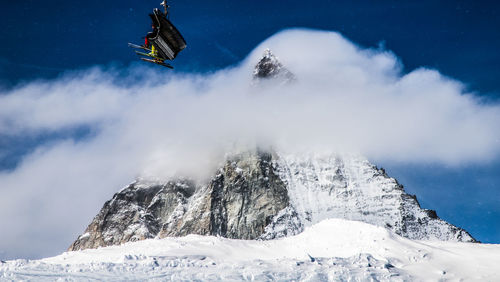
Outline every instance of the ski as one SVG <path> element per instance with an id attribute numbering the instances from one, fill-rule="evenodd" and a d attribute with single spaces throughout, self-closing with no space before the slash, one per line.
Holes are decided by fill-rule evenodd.
<path id="1" fill-rule="evenodd" d="M 145 50 L 151 52 L 152 50 L 143 46 L 134 44 L 132 43 L 128 43 L 128 46 L 135 49 L 140 49 Z"/>
<path id="2" fill-rule="evenodd" d="M 173 69 L 173 66 L 169 64 L 167 64 L 159 60 L 150 59 L 146 58 L 139 58 L 142 60 L 148 62 L 154 63 L 168 68 Z"/>
<path id="3" fill-rule="evenodd" d="M 157 56 L 149 54 L 150 53 L 139 52 L 141 51 L 136 51 L 135 50 L 136 54 L 149 57 L 159 60 L 163 61 L 165 60 Z"/>
<path id="4" fill-rule="evenodd" d="M 141 58 L 143 57 L 139 58 L 144 61 L 154 63 L 168 68 L 173 69 L 173 68 L 174 67 L 169 64 L 165 63 L 163 59 L 158 57 L 144 52 L 136 51 L 135 51 L 137 55 L 146 56 L 151 58 L 153 59 L 145 58 Z M 141 46 L 138 46 L 142 49 L 148 50 L 148 49 Z M 135 44 L 131 44 L 129 45 L 133 45 Z M 134 45 L 137 46 L 139 45 Z M 133 48 L 135 48 L 134 46 Z"/>

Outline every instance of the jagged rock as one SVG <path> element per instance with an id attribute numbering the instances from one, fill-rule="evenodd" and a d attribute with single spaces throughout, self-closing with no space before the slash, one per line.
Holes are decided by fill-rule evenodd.
<path id="1" fill-rule="evenodd" d="M 422 209 L 415 197 L 406 193 L 401 185 L 383 171 L 359 156 L 338 156 L 283 155 L 254 151 L 231 156 L 206 185 L 197 185 L 187 179 L 168 182 L 164 184 L 137 181 L 113 196 L 113 200 L 107 202 L 83 234 L 70 246 L 70 250 L 75 250 L 120 244 L 125 242 L 157 237 L 180 236 L 190 234 L 213 235 L 241 239 L 271 239 L 298 234 L 305 228 L 327 218 L 340 218 L 361 221 L 387 228 L 402 236 L 412 239 L 476 242 L 466 231 L 439 219 L 434 211 Z"/>
<path id="2" fill-rule="evenodd" d="M 255 239 L 262 235 L 275 216 L 289 205 L 286 187 L 272 167 L 272 155 L 264 152 L 248 152 L 232 156 L 211 180 L 208 184 L 197 187 L 192 181 L 186 180 L 171 181 L 165 184 L 136 182 L 114 195 L 112 200 L 107 202 L 83 234 L 70 246 L 69 250 L 78 250 L 120 244 L 125 242 L 157 237 L 180 236 L 189 234 L 212 235 L 243 239 Z"/>
<path id="3" fill-rule="evenodd" d="M 276 215 L 288 205 L 288 199 L 286 187 L 273 170 L 271 160 L 271 155 L 263 152 L 248 152 L 233 156 L 227 160 L 226 164 L 220 169 L 207 186 L 202 188 L 192 199 L 193 206 L 184 215 L 173 218 L 164 225 L 160 233 L 160 237 L 171 236 L 180 236 L 190 234 L 216 235 L 230 238 L 249 239 L 254 239 L 260 236 L 266 227 Z"/>
<path id="4" fill-rule="evenodd" d="M 195 189 L 194 184 L 187 180 L 181 180 L 177 181 L 172 181 L 162 185 L 146 183 L 142 184 L 138 182 L 132 184 L 113 196 L 112 200 L 106 202 L 100 212 L 93 220 L 82 235 L 70 246 L 69 250 L 76 250 L 121 244 L 126 242 L 133 241 L 142 240 L 155 237 L 160 230 L 162 222 L 167 220 L 173 212 L 177 206 L 186 203 L 186 199 L 192 196 Z"/>
<path id="5" fill-rule="evenodd" d="M 287 84 L 292 82 L 296 80 L 295 75 L 283 66 L 276 56 L 274 56 L 270 50 L 266 49 L 263 56 L 260 60 L 256 65 L 254 69 L 253 76 L 254 82 L 261 82 L 264 80 L 270 80 L 277 81 L 283 84 Z"/>
<path id="6" fill-rule="evenodd" d="M 474 238 L 467 232 L 440 219 L 434 211 L 422 209 L 415 196 L 407 194 L 399 183 L 394 179 L 389 177 L 383 169 L 379 169 L 361 156 L 353 155 L 328 155 L 324 156 L 304 155 L 285 155 L 275 160 L 278 176 L 286 183 L 291 203 L 304 226 L 310 226 L 326 218 L 341 218 L 369 223 L 387 228 L 402 236 L 412 239 L 476 242 Z"/>

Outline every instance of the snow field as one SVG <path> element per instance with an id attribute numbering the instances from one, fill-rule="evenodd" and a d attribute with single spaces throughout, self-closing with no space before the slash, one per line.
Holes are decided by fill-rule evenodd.
<path id="1" fill-rule="evenodd" d="M 298 235 L 281 239 L 267 241 L 239 240 L 208 236 L 190 235 L 184 237 L 146 240 L 111 247 L 64 253 L 58 256 L 35 261 L 21 260 L 10 261 L 0 264 L 0 280 L 56 280 L 60 279 L 73 281 L 88 280 L 222 280 L 230 281 L 243 280 L 292 280 L 321 281 L 344 280 L 364 281 L 369 280 L 460 280 L 491 281 L 500 280 L 498 268 L 500 264 L 500 245 L 430 241 L 416 241 L 403 238 L 383 228 L 360 222 L 337 219 L 328 219 L 306 228 L 304 232 Z"/>

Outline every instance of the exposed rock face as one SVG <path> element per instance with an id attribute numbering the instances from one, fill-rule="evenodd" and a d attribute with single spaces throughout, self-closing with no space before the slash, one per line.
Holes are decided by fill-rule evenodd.
<path id="1" fill-rule="evenodd" d="M 195 185 L 193 181 L 185 180 L 171 181 L 163 184 L 140 181 L 132 184 L 115 195 L 112 200 L 107 202 L 83 234 L 71 245 L 70 251 L 112 245 L 154 237 L 181 236 L 189 234 L 214 235 L 242 239 L 272 239 L 300 233 L 304 228 L 327 218 L 342 218 L 361 221 L 387 228 L 402 236 L 412 239 L 476 242 L 467 232 L 438 218 L 435 211 L 421 209 L 415 196 L 407 194 L 398 182 L 359 156 L 304 156 L 271 154 L 263 152 L 247 152 L 230 157 L 206 185 Z"/>
<path id="2" fill-rule="evenodd" d="M 207 235 L 217 235 L 230 238 L 249 239 L 254 239 L 260 236 L 274 217 L 289 204 L 286 186 L 276 174 L 272 166 L 271 155 L 263 152 L 239 154 L 229 158 L 225 164 L 205 187 L 201 187 L 199 192 L 193 195 L 189 207 L 181 211 L 164 224 L 160 233 L 160 237 L 171 236 L 180 236 L 193 233 Z"/>
<path id="3" fill-rule="evenodd" d="M 100 212 L 93 220 L 82 235 L 70 246 L 69 250 L 76 250 L 121 244 L 125 242 L 141 240 L 155 237 L 161 229 L 161 222 L 165 221 L 173 212 L 176 207 L 186 203 L 187 199 L 193 195 L 195 188 L 194 183 L 184 180 L 173 182 L 169 182 L 164 184 L 150 183 L 133 183 L 118 193 L 113 196 L 112 200 L 106 202 Z"/>
<path id="4" fill-rule="evenodd" d="M 254 69 L 253 77 L 255 82 L 261 82 L 272 79 L 272 81 L 276 81 L 283 84 L 287 84 L 292 82 L 296 80 L 296 76 L 283 66 L 276 56 L 274 56 L 270 50 L 266 49 L 261 60 L 257 64 Z"/>
<path id="5" fill-rule="evenodd" d="M 277 214 L 289 205 L 287 190 L 285 185 L 275 172 L 271 162 L 272 158 L 271 154 L 262 152 L 237 154 L 229 159 L 208 184 L 197 186 L 191 181 L 185 180 L 171 181 L 165 184 L 141 182 L 134 183 L 113 196 L 112 200 L 107 202 L 83 234 L 70 246 L 69 250 L 75 250 L 120 244 L 126 242 L 156 237 L 181 236 L 189 234 L 216 235 L 230 238 L 255 239 L 259 237 Z"/>

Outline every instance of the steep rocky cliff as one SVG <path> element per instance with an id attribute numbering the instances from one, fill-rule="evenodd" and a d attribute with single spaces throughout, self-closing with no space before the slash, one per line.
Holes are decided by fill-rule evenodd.
<path id="1" fill-rule="evenodd" d="M 191 234 L 212 235 L 242 239 L 272 239 L 301 233 L 306 227 L 328 218 L 341 218 L 360 221 L 387 228 L 402 236 L 412 239 L 476 242 L 469 233 L 440 219 L 434 211 L 421 208 L 415 196 L 407 194 L 398 182 L 360 156 L 345 154 L 294 154 L 272 151 L 249 150 L 231 155 L 206 183 L 199 183 L 189 179 L 175 179 L 165 182 L 158 182 L 145 179 L 138 180 L 114 195 L 104 206 L 82 235 L 70 246 L 69 251 L 113 245 L 150 238 L 159 238 Z M 280 82 L 289 82 L 295 80 L 295 76 L 283 66 L 268 49 L 255 68 L 254 79 L 276 79 Z"/>
<path id="2" fill-rule="evenodd" d="M 289 200 L 286 187 L 273 168 L 271 154 L 263 152 L 249 152 L 231 156 L 206 185 L 197 185 L 192 181 L 181 179 L 164 183 L 137 181 L 113 196 L 112 200 L 108 201 L 83 234 L 71 245 L 70 250 L 75 250 L 112 245 L 154 237 L 179 236 L 190 234 L 213 235 L 243 239 L 255 239 L 262 235 L 275 216 L 289 205 Z"/>
<path id="3" fill-rule="evenodd" d="M 71 245 L 70 251 L 112 245 L 154 237 L 181 236 L 189 234 L 214 235 L 231 238 L 248 239 L 272 239 L 300 233 L 306 227 L 327 218 L 341 218 L 360 221 L 388 228 L 398 234 L 411 239 L 475 242 L 473 238 L 465 231 L 442 220 L 431 210 L 421 209 L 415 196 L 407 194 L 397 181 L 361 157 L 333 155 L 323 156 L 305 156 L 273 154 L 260 151 L 251 151 L 229 157 L 208 183 L 196 185 L 193 181 L 181 179 L 164 183 L 149 182 L 142 180 L 135 182 L 116 194 L 107 202 L 82 235 Z"/>

